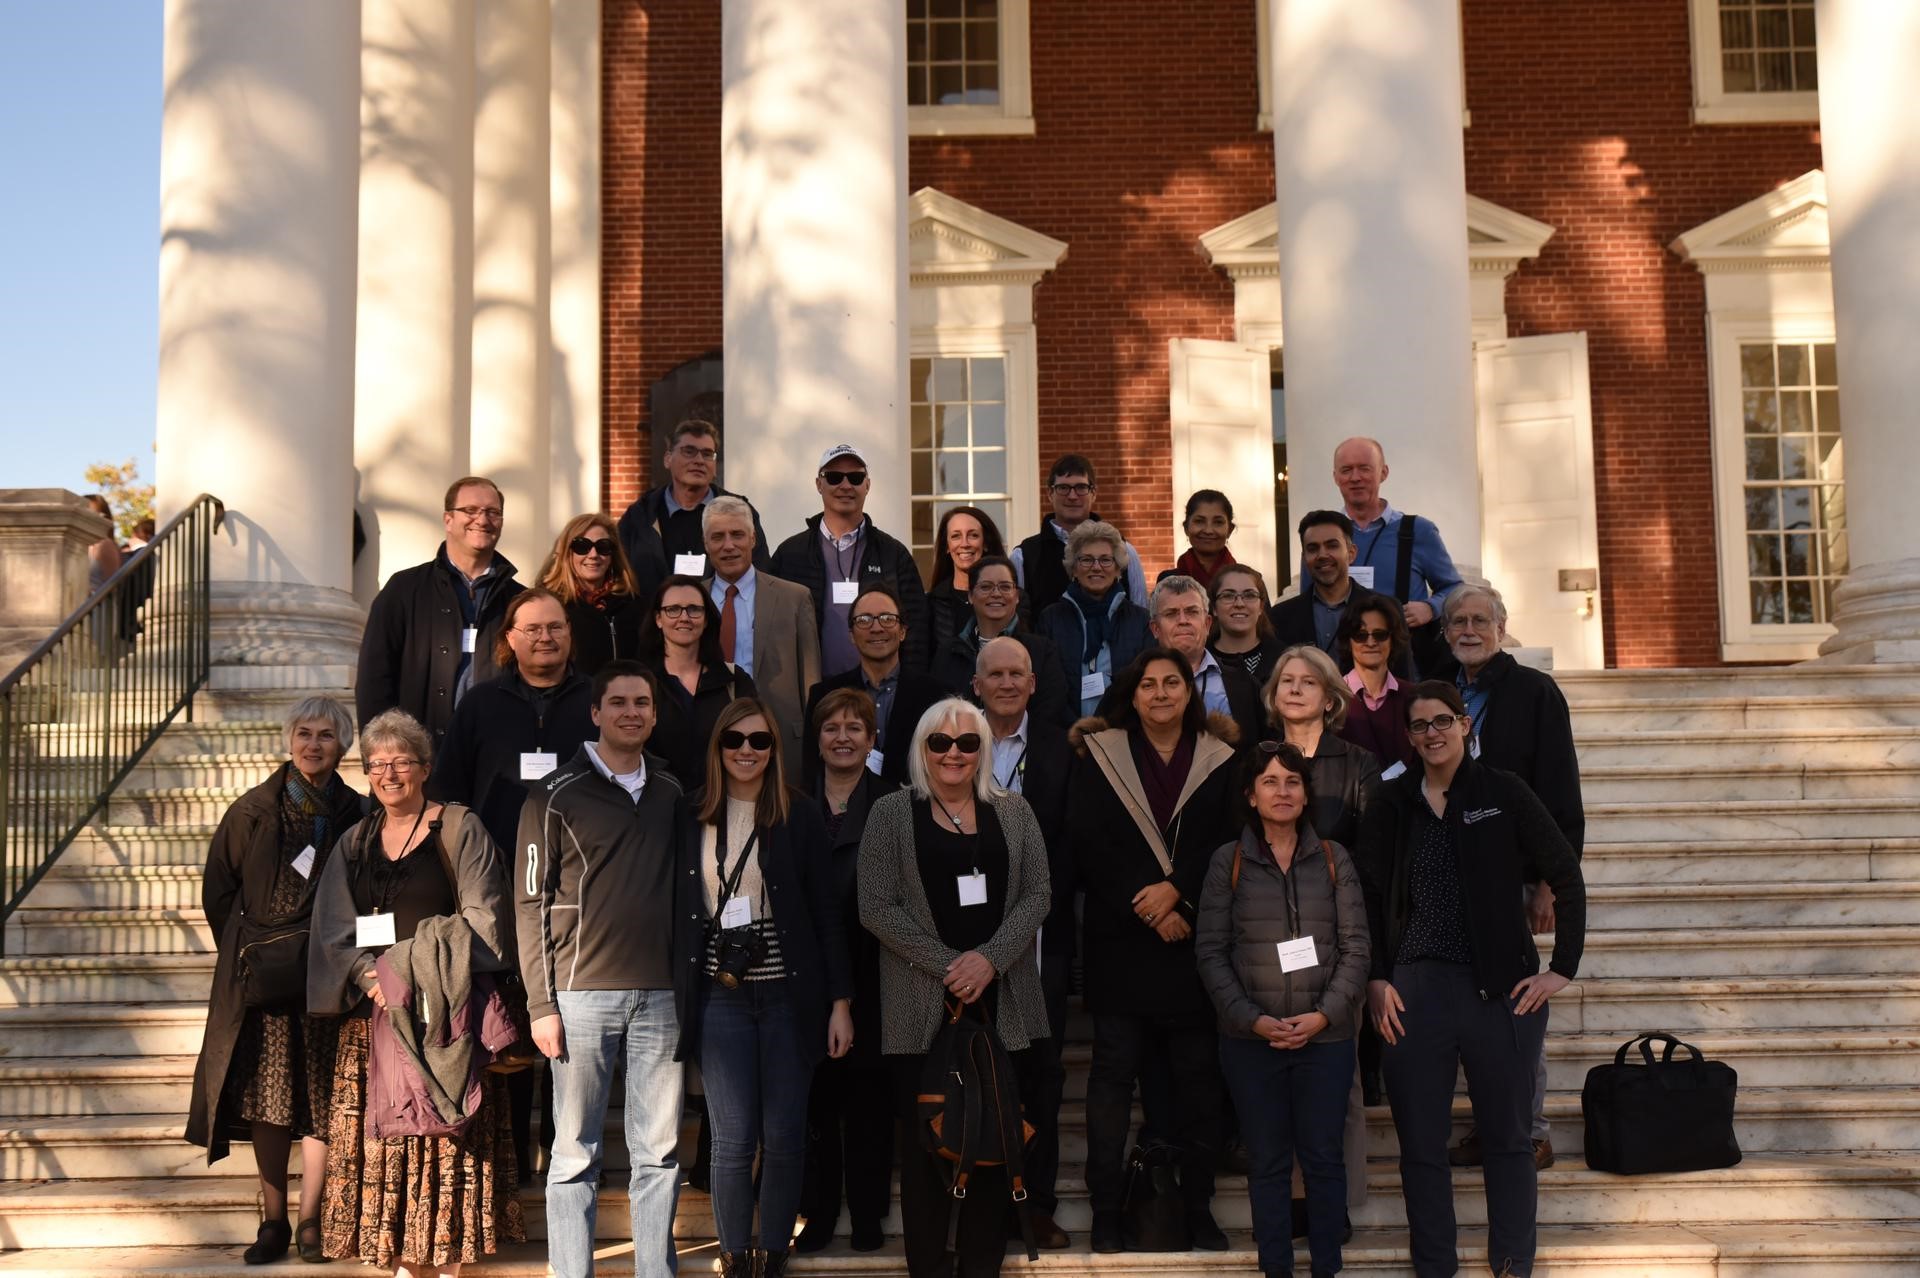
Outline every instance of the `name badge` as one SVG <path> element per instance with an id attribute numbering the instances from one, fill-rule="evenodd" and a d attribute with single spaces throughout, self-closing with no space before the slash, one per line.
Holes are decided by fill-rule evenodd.
<path id="1" fill-rule="evenodd" d="M 884 755 L 882 751 L 876 748 L 871 750 L 867 757 L 866 765 L 869 771 L 877 776 L 882 774 L 884 766 Z"/>
<path id="2" fill-rule="evenodd" d="M 461 649 L 463 653 L 470 654 L 476 652 L 477 642 L 477 628 L 471 626 L 463 628 L 461 636 Z"/>
<path id="3" fill-rule="evenodd" d="M 1317 953 L 1314 939 L 1310 936 L 1277 943 L 1278 954 L 1283 973 L 1287 973 L 1318 965 Z"/>
<path id="4" fill-rule="evenodd" d="M 1370 591 L 1374 589 L 1375 571 L 1374 566 L 1354 564 L 1350 566 L 1349 571 L 1352 581 L 1361 588 Z"/>
<path id="5" fill-rule="evenodd" d="M 1082 700 L 1097 698 L 1103 695 L 1108 685 L 1107 677 L 1103 673 L 1097 672 L 1085 674 L 1081 677 L 1080 694 Z"/>
<path id="6" fill-rule="evenodd" d="M 542 780 L 557 768 L 557 753 L 531 751 L 521 753 L 519 779 L 528 782 Z"/>
<path id="7" fill-rule="evenodd" d="M 726 902 L 720 913 L 720 924 L 723 929 L 731 929 L 749 925 L 753 921 L 751 903 L 747 897 L 735 896 Z"/>
<path id="8" fill-rule="evenodd" d="M 315 847 L 309 843 L 291 863 L 293 869 L 304 879 L 310 877 L 317 855 Z"/>
<path id="9" fill-rule="evenodd" d="M 697 577 L 704 577 L 706 570 L 706 556 L 702 554 L 676 554 L 674 564 L 674 574 Z"/>
<path id="10" fill-rule="evenodd" d="M 976 870 L 973 874 L 956 876 L 960 906 L 965 907 L 987 905 L 988 894 L 986 876 Z"/>
<path id="11" fill-rule="evenodd" d="M 1406 773 L 1408 769 L 1404 761 L 1396 761 L 1392 766 L 1382 771 L 1380 781 L 1390 781 Z"/>
<path id="12" fill-rule="evenodd" d="M 831 591 L 830 600 L 833 605 L 840 606 L 850 606 L 857 600 L 859 593 L 859 586 L 857 582 L 851 581 L 836 581 L 831 583 Z"/>
<path id="13" fill-rule="evenodd" d="M 391 914 L 375 914 L 356 917 L 356 948 L 365 948 L 389 946 L 396 944 L 395 916 Z"/>

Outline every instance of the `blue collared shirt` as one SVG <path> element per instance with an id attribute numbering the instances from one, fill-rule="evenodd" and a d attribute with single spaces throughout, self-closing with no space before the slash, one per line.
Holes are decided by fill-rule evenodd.
<path id="1" fill-rule="evenodd" d="M 724 608 L 727 586 L 731 584 L 737 588 L 735 603 L 736 630 L 734 651 L 727 656 L 736 666 L 750 676 L 754 673 L 753 664 L 755 601 L 757 590 L 757 571 L 750 565 L 737 581 L 728 583 L 716 573 L 709 582 L 710 596 L 717 610 Z"/>
<path id="2" fill-rule="evenodd" d="M 1353 595 L 1350 583 L 1349 590 L 1338 604 L 1330 605 L 1325 603 L 1311 584 L 1306 588 L 1311 600 L 1311 612 L 1314 628 L 1316 645 L 1331 656 L 1334 652 L 1336 632 L 1340 621 Z"/>
<path id="3" fill-rule="evenodd" d="M 1464 667 L 1459 667 L 1455 673 L 1455 681 L 1472 723 L 1472 739 L 1470 743 L 1470 752 L 1474 758 L 1479 758 L 1479 740 L 1490 698 L 1491 689 L 1476 679 L 1469 680 Z"/>
<path id="4" fill-rule="evenodd" d="M 677 501 L 674 494 L 674 484 L 670 482 L 664 486 L 663 503 L 666 510 L 669 515 L 689 509 L 680 505 Z M 713 486 L 709 485 L 698 505 L 703 507 L 711 503 L 715 494 Z"/>
<path id="5" fill-rule="evenodd" d="M 1403 602 L 1429 604 L 1438 616 L 1444 599 L 1462 580 L 1433 521 L 1423 518 L 1415 525 L 1408 599 Z M 1399 528 L 1403 514 L 1386 503 L 1379 518 L 1365 525 L 1355 524 L 1356 566 L 1373 568 L 1373 590 L 1392 596 L 1398 564 Z M 1302 590 L 1311 590 L 1311 582 L 1303 568 L 1300 579 Z"/>
<path id="6" fill-rule="evenodd" d="M 891 672 L 877 684 L 870 681 L 862 668 L 862 684 L 875 701 L 877 726 L 876 737 L 876 747 L 884 751 L 887 746 L 886 738 L 889 719 L 897 691 L 900 672 L 900 666 L 897 660 Z"/>
<path id="7" fill-rule="evenodd" d="M 1195 682 L 1201 693 L 1204 704 L 1209 712 L 1231 716 L 1231 710 L 1224 685 L 1224 679 L 1218 661 L 1211 650 L 1203 650 L 1203 656 L 1194 671 Z"/>
<path id="8" fill-rule="evenodd" d="M 993 738 L 991 764 L 995 781 L 1009 793 L 1020 794 L 1023 789 L 1024 763 L 1029 743 L 1028 736 L 1029 716 L 1023 712 L 1019 727 L 1007 736 Z"/>

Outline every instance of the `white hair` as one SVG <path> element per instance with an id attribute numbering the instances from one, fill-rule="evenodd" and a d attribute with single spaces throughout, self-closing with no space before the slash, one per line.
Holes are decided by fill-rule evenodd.
<path id="1" fill-rule="evenodd" d="M 751 506 L 745 499 L 732 495 L 719 495 L 708 502 L 702 510 L 701 521 L 703 537 L 714 516 L 726 516 L 737 517 L 745 521 L 750 535 L 753 533 L 753 511 Z"/>
<path id="2" fill-rule="evenodd" d="M 1165 599 L 1173 595 L 1196 594 L 1201 596 L 1204 610 L 1211 613 L 1211 602 L 1206 588 L 1196 579 L 1188 575 L 1171 573 L 1159 579 L 1152 591 L 1149 602 L 1149 616 L 1157 618 Z"/>
<path id="3" fill-rule="evenodd" d="M 283 744 L 291 754 L 293 733 L 296 727 L 306 723 L 322 723 L 333 728 L 343 755 L 352 745 L 355 733 L 352 715 L 335 699 L 320 694 L 299 700 L 288 712 L 283 722 Z"/>
<path id="4" fill-rule="evenodd" d="M 936 703 L 925 712 L 916 725 L 908 747 L 908 770 L 911 793 L 918 799 L 928 799 L 932 795 L 925 751 L 926 739 L 950 720 L 958 720 L 962 731 L 977 733 L 981 739 L 981 750 L 973 756 L 974 768 L 973 788 L 976 801 L 989 802 L 1002 796 L 1007 792 L 995 782 L 991 766 L 983 766 L 983 756 L 988 756 L 991 749 L 992 731 L 984 711 L 969 701 L 955 696 Z"/>
<path id="5" fill-rule="evenodd" d="M 1500 625 L 1504 627 L 1508 619 L 1507 609 L 1498 590 L 1491 586 L 1467 583 L 1459 586 L 1447 596 L 1442 609 L 1443 620 L 1450 621 L 1454 615 L 1469 599 L 1478 598 L 1486 600 Z"/>

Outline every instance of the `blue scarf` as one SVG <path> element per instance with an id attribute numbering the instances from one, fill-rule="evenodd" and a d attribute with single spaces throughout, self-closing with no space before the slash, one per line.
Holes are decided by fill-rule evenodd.
<path id="1" fill-rule="evenodd" d="M 1118 582 L 1102 596 L 1093 596 L 1076 581 L 1069 583 L 1064 596 L 1072 601 L 1082 616 L 1085 629 L 1085 642 L 1079 659 L 1083 668 L 1107 643 L 1110 618 L 1123 589 Z"/>

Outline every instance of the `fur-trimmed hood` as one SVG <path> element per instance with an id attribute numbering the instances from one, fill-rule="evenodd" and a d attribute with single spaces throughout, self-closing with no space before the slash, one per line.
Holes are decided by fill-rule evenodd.
<path id="1" fill-rule="evenodd" d="M 1084 757 L 1087 753 L 1086 738 L 1096 733 L 1108 730 L 1112 725 L 1103 717 L 1097 715 L 1084 717 L 1075 722 L 1069 730 L 1069 740 L 1077 754 Z M 1240 743 L 1241 734 L 1239 726 L 1230 716 L 1216 712 L 1209 712 L 1206 716 L 1206 731 L 1230 747 L 1237 747 Z"/>

